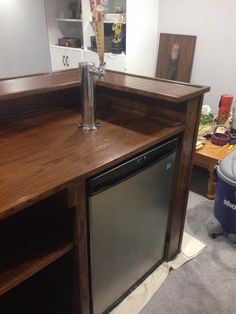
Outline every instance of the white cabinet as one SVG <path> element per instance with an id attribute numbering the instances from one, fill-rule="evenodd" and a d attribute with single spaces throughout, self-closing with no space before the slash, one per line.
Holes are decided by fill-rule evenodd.
<path id="1" fill-rule="evenodd" d="M 119 54 L 106 53 L 105 56 L 106 69 L 123 72 L 126 72 L 126 61 L 127 59 L 125 53 Z"/>
<path id="2" fill-rule="evenodd" d="M 97 53 L 89 50 L 84 50 L 83 53 L 83 59 L 85 62 L 89 62 L 94 63 L 97 67 L 99 64 L 99 58 Z"/>
<path id="3" fill-rule="evenodd" d="M 64 49 L 59 49 L 55 47 L 50 47 L 51 59 L 52 67 L 52 71 L 56 71 L 63 70 L 67 69 L 67 68 L 65 64 L 65 54 L 66 50 Z"/>
<path id="4" fill-rule="evenodd" d="M 79 63 L 83 61 L 83 54 L 82 49 L 78 49 L 59 47 L 51 47 L 50 50 L 51 54 L 52 68 L 53 71 L 67 70 L 68 69 L 77 68 Z"/>
<path id="5" fill-rule="evenodd" d="M 70 48 L 66 49 L 68 58 L 67 61 L 69 68 L 78 68 L 79 63 L 83 61 L 83 52 L 82 48 L 81 50 L 77 49 Z"/>
<path id="6" fill-rule="evenodd" d="M 106 64 L 105 69 L 123 72 L 127 71 L 126 70 L 126 56 L 123 52 L 123 54 L 119 54 L 105 53 L 105 55 L 104 60 Z M 88 50 L 84 50 L 83 53 L 83 60 L 89 62 L 95 63 L 96 67 L 97 66 L 99 65 L 99 61 L 98 54 L 95 52 Z"/>
<path id="7" fill-rule="evenodd" d="M 78 68 L 79 62 L 85 61 L 95 63 L 96 67 L 99 65 L 99 61 L 98 54 L 95 52 L 88 50 L 77 49 L 60 47 L 55 46 L 50 48 L 52 61 L 52 67 L 53 71 L 65 70 L 74 68 Z M 106 53 L 105 56 L 106 69 L 117 71 L 126 72 L 126 54 L 121 54 L 117 55 L 110 53 Z"/>

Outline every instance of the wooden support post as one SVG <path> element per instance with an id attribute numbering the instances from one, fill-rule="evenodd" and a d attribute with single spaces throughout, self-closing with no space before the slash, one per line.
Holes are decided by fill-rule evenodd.
<path id="1" fill-rule="evenodd" d="M 183 136 L 179 154 L 179 167 L 177 171 L 176 178 L 176 186 L 173 194 L 172 203 L 171 219 L 168 228 L 167 236 L 168 240 L 166 254 L 165 256 L 166 260 L 170 260 L 174 257 L 179 253 L 181 249 L 183 232 L 185 220 L 189 189 L 191 177 L 192 167 L 192 157 L 195 150 L 196 141 L 201 110 L 201 108 L 203 97 L 198 97 L 188 101 L 187 108 L 185 124 L 185 130 Z"/>
<path id="2" fill-rule="evenodd" d="M 87 219 L 86 196 L 86 185 L 84 180 L 77 185 L 75 189 L 76 197 L 76 205 L 74 221 L 75 232 L 74 233 L 75 260 L 75 314 L 90 314 L 90 305 L 89 282 L 88 254 L 88 243 L 87 238 L 88 234 L 87 225 Z"/>

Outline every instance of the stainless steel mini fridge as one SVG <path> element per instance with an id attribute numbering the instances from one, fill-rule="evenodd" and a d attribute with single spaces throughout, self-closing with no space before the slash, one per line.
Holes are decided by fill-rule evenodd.
<path id="1" fill-rule="evenodd" d="M 178 139 L 173 139 L 167 142 L 146 151 L 87 181 L 88 195 L 89 227 L 90 247 L 90 270 L 91 278 L 92 310 L 94 314 L 107 313 L 130 292 L 149 273 L 157 267 L 163 259 L 170 206 L 170 200 L 173 182 L 177 143 Z"/>

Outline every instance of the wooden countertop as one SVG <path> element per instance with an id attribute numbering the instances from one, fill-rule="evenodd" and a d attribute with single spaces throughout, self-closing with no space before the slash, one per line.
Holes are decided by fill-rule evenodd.
<path id="1" fill-rule="evenodd" d="M 162 79 L 157 79 L 131 75 L 118 72 L 106 71 L 104 82 L 97 84 L 120 91 L 124 91 L 137 94 L 169 101 L 176 103 L 195 97 L 209 91 L 209 87 L 193 85 L 179 82 L 175 82 Z M 0 81 L 0 100 L 6 100 L 13 99 L 24 96 L 34 95 L 51 91 L 62 90 L 71 87 L 80 86 L 80 77 L 78 69 L 74 70 L 65 71 L 49 74 L 5 80 Z"/>
<path id="2" fill-rule="evenodd" d="M 77 126 L 81 119 L 79 114 L 72 108 L 69 108 L 42 114 L 33 118 L 27 118 L 14 122 L 6 128 L 0 129 L 0 200 L 0 220 L 47 196 L 58 190 L 66 187 L 77 180 L 90 176 L 123 160 L 182 131 L 185 126 L 169 126 L 163 124 L 151 116 L 146 120 L 142 114 L 135 115 L 115 109 L 98 112 L 98 118 L 101 122 L 102 127 L 91 133 L 82 132 Z"/>

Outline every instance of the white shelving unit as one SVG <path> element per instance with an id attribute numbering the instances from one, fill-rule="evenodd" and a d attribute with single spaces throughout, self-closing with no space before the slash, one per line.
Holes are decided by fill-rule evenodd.
<path id="1" fill-rule="evenodd" d="M 106 68 L 114 70 L 147 76 L 155 76 L 156 63 L 158 47 L 157 45 L 158 39 L 158 24 L 159 4 L 159 0 L 149 0 L 148 5 L 144 5 L 142 0 L 104 0 L 105 18 L 107 13 L 114 13 L 117 6 L 125 8 L 126 18 L 126 53 L 119 54 L 105 53 Z M 79 62 L 84 61 L 88 61 L 98 63 L 98 57 L 96 52 L 89 50 L 91 46 L 91 41 L 90 37 L 95 35 L 91 24 L 92 16 L 90 9 L 90 0 L 81 0 L 82 14 L 75 19 L 71 19 L 72 15 L 69 9 L 69 3 L 73 0 L 45 0 L 48 23 L 48 28 L 52 65 L 52 70 L 59 70 L 77 67 Z M 77 37 L 81 38 L 82 48 L 75 48 L 59 47 L 57 44 L 60 37 Z M 105 22 L 105 28 L 111 26 L 113 22 L 107 19 Z M 67 64 L 64 59 L 69 60 Z"/>
<path id="2" fill-rule="evenodd" d="M 126 72 L 126 55 L 123 53 L 119 54 L 105 53 L 104 60 L 106 64 L 106 69 L 123 72 Z M 83 50 L 83 53 L 84 61 L 92 62 L 93 64 L 94 62 L 97 67 L 99 64 L 99 60 L 98 55 L 97 53 L 90 50 Z"/>
<path id="3" fill-rule="evenodd" d="M 83 52 L 82 47 L 78 48 L 71 48 L 58 45 L 58 38 L 70 37 L 79 38 L 83 41 L 83 32 L 82 19 L 78 17 L 72 19 L 72 14 L 69 8 L 69 4 L 73 0 L 45 0 L 45 6 L 47 18 L 48 32 L 51 59 L 52 71 L 66 70 L 78 67 L 79 62 L 83 61 Z"/>
<path id="4" fill-rule="evenodd" d="M 50 48 L 51 58 L 52 67 L 53 71 L 68 70 L 68 69 L 77 68 L 79 63 L 83 61 L 83 49 L 77 48 L 70 48 L 54 45 L 53 44 Z"/>
<path id="5" fill-rule="evenodd" d="M 82 13 L 80 18 L 71 18 L 71 13 L 69 9 L 69 4 L 73 0 L 47 0 L 45 1 L 48 26 L 48 30 L 52 67 L 52 71 L 65 70 L 78 67 L 79 62 L 84 61 L 93 62 L 98 66 L 98 54 L 90 49 L 91 45 L 91 41 L 90 37 L 95 35 L 92 25 L 92 16 L 90 6 L 90 0 L 81 0 L 81 5 Z M 105 54 L 106 69 L 108 69 L 125 72 L 126 70 L 126 55 L 124 52 L 120 54 L 113 54 L 110 52 Z M 71 37 L 80 38 L 82 43 L 82 47 L 76 48 L 58 46 L 58 39 L 63 37 Z M 125 4 L 126 0 L 110 0 L 112 7 L 116 1 L 118 6 L 121 2 Z M 114 21 L 105 21 L 105 24 L 111 24 L 111 28 Z"/>

